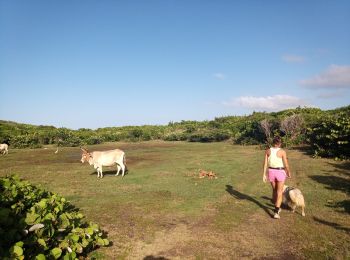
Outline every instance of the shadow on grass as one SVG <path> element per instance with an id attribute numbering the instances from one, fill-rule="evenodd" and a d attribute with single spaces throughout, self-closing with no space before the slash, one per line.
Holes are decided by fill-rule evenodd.
<path id="1" fill-rule="evenodd" d="M 350 177 L 350 162 L 344 162 L 340 164 L 336 163 L 327 163 L 330 165 L 335 168 L 336 168 L 336 172 L 347 177 Z"/>
<path id="2" fill-rule="evenodd" d="M 322 175 L 314 175 L 309 177 L 311 178 L 311 179 L 319 183 L 324 184 L 326 189 L 335 190 L 343 192 L 347 194 L 350 194 L 350 180 L 346 178 L 338 176 Z M 350 214 L 350 202 L 349 200 L 339 201 L 341 202 L 332 203 L 327 205 L 328 207 L 339 208 L 343 208 L 346 213 Z"/>
<path id="3" fill-rule="evenodd" d="M 273 217 L 272 213 L 271 213 L 269 208 L 265 205 L 260 202 L 253 197 L 250 196 L 242 193 L 236 190 L 235 191 L 231 185 L 226 185 L 226 191 L 232 196 L 236 199 L 241 200 L 247 200 L 254 203 L 262 209 L 271 217 Z"/>
<path id="4" fill-rule="evenodd" d="M 291 149 L 299 151 L 302 153 L 308 156 L 312 157 L 314 155 L 314 151 L 311 146 L 296 146 Z"/>
<path id="5" fill-rule="evenodd" d="M 323 220 L 319 218 L 315 217 L 312 218 L 317 222 L 334 228 L 338 230 L 344 231 L 348 233 L 350 233 L 350 228 L 344 227 L 336 223 Z"/>
<path id="6" fill-rule="evenodd" d="M 168 260 L 170 259 L 160 256 L 158 257 L 151 255 L 144 257 L 143 260 Z"/>
<path id="7" fill-rule="evenodd" d="M 348 196 L 350 193 L 350 162 L 344 162 L 342 163 L 329 163 L 329 164 L 336 169 L 332 171 L 332 173 L 327 172 L 327 175 L 316 175 L 310 176 L 311 179 L 325 185 L 326 189 L 335 190 L 337 190 L 346 193 Z"/>
<path id="8" fill-rule="evenodd" d="M 326 189 L 335 190 L 341 191 L 348 194 L 350 193 L 350 181 L 349 179 L 337 176 L 321 175 L 314 175 L 309 177 L 311 178 L 311 179 L 325 185 Z"/>
<path id="9" fill-rule="evenodd" d="M 340 201 L 333 204 L 329 204 L 326 206 L 338 209 L 339 208 L 343 208 L 346 213 L 350 214 L 350 200 L 342 200 L 344 201 Z M 344 212 L 342 211 L 337 211 L 342 213 Z"/>
<path id="10" fill-rule="evenodd" d="M 104 177 L 107 176 L 115 176 L 117 172 L 117 170 L 111 170 L 107 171 L 103 171 L 103 175 Z M 92 175 L 96 175 L 97 177 L 97 172 L 95 171 L 89 174 Z M 128 174 L 128 172 L 129 171 L 125 170 L 124 176 Z M 122 172 L 120 170 L 118 177 L 121 176 L 122 176 Z"/>

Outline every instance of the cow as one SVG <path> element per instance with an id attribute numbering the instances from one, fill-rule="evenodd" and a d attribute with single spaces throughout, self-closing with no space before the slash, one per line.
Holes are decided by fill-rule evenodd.
<path id="1" fill-rule="evenodd" d="M 4 154 L 8 154 L 8 144 L 4 143 L 2 144 L 0 144 L 0 153 Z"/>
<path id="2" fill-rule="evenodd" d="M 102 167 L 105 166 L 113 166 L 115 163 L 117 166 L 117 171 L 116 176 L 120 175 L 119 174 L 119 171 L 122 170 L 122 176 L 124 176 L 126 166 L 125 159 L 125 152 L 119 149 L 110 150 L 106 151 L 97 151 L 89 152 L 87 149 L 81 148 L 82 152 L 83 150 L 81 161 L 82 163 L 87 162 L 91 165 L 93 165 L 96 170 L 97 168 L 97 177 L 103 178 Z"/>

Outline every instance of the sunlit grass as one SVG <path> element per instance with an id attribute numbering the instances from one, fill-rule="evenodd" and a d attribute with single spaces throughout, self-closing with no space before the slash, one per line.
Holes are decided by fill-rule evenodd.
<path id="1" fill-rule="evenodd" d="M 235 146 L 227 142 L 205 144 L 201 143 L 167 142 L 156 141 L 139 143 L 111 143 L 88 147 L 93 150 L 120 148 L 126 152 L 128 171 L 125 177 L 115 176 L 116 168 L 104 168 L 104 178 L 99 180 L 92 166 L 80 162 L 81 152 L 79 148 L 60 148 L 59 153 L 55 154 L 55 148 L 43 149 L 10 150 L 9 155 L 0 157 L 0 176 L 16 174 L 21 177 L 67 198 L 84 213 L 88 219 L 101 225 L 102 229 L 106 230 L 114 246 L 98 250 L 93 256 L 108 259 L 112 257 L 126 258 L 133 249 L 133 242 L 139 240 L 149 244 L 155 239 L 156 232 L 174 227 L 180 223 L 184 223 L 189 227 L 194 227 L 200 222 L 209 233 L 215 233 L 224 237 L 233 232 L 240 232 L 243 226 L 248 227 L 251 216 L 274 228 L 274 224 L 269 216 L 272 206 L 269 199 L 271 192 L 268 184 L 263 184 L 261 174 L 263 151 L 254 146 Z M 350 252 L 348 243 L 350 228 L 348 220 L 349 212 L 344 208 L 336 206 L 338 202 L 349 200 L 349 169 L 346 163 L 323 159 L 313 159 L 299 150 L 289 150 L 288 152 L 293 178 L 288 181 L 288 185 L 300 187 L 306 198 L 306 217 L 302 218 L 299 214 L 292 214 L 287 211 L 283 213 L 280 223 L 285 222 L 294 226 L 281 227 L 285 231 L 290 228 L 289 236 L 296 238 L 305 255 L 312 258 L 320 250 L 331 256 L 343 256 Z M 199 169 L 216 172 L 218 179 L 198 178 Z M 262 232 L 262 226 L 251 226 L 247 232 L 257 240 L 261 239 L 261 244 L 269 244 L 257 235 L 248 232 Z M 205 255 L 209 249 L 195 242 L 187 244 L 196 246 L 195 255 Z M 311 239 L 312 243 L 304 249 L 302 245 Z"/>

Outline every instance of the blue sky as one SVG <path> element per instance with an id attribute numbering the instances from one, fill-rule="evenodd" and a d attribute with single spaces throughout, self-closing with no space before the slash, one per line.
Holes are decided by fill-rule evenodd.
<path id="1" fill-rule="evenodd" d="M 221 116 L 250 114 L 254 111 L 277 111 L 291 107 L 308 106 L 330 109 L 350 105 L 350 1 L 195 1 L 191 0 L 109 1 L 32 1 L 0 0 L 0 119 L 39 125 L 51 125 L 76 129 L 115 126 L 155 124 L 166 124 L 171 121 L 192 120 L 210 120 Z"/>

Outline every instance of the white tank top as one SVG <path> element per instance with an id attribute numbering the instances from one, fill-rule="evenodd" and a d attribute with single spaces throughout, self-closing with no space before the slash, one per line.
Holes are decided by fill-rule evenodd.
<path id="1" fill-rule="evenodd" d="M 268 158 L 268 167 L 277 168 L 283 168 L 284 166 L 282 158 L 277 156 L 277 152 L 281 149 L 279 148 L 270 148 L 270 156 Z"/>

